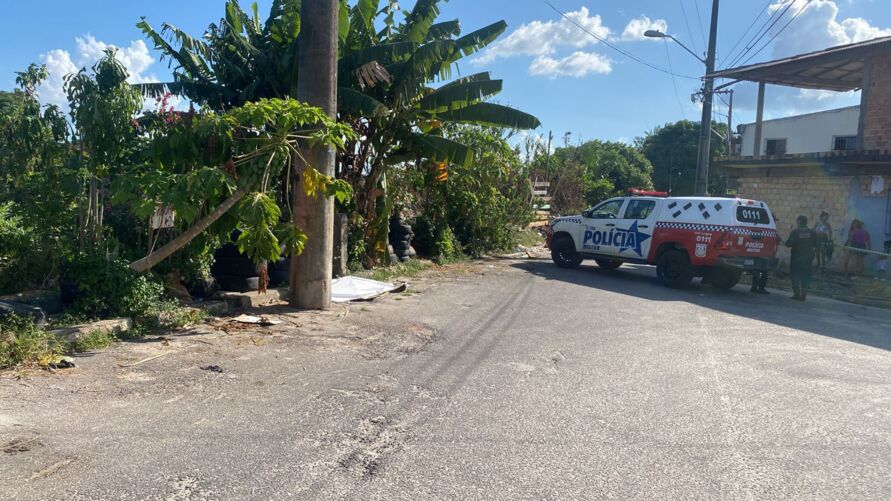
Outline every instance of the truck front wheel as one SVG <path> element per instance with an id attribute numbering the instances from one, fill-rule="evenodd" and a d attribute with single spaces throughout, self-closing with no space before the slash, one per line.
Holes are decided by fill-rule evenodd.
<path id="1" fill-rule="evenodd" d="M 558 267 L 571 269 L 579 267 L 583 259 L 576 250 L 573 240 L 570 237 L 564 236 L 556 239 L 552 242 L 551 249 L 552 260 Z"/>
<path id="2" fill-rule="evenodd" d="M 657 263 L 657 275 L 662 283 L 667 287 L 676 289 L 685 288 L 691 284 L 694 274 L 694 272 L 686 253 L 678 250 L 669 250 L 660 256 Z"/>

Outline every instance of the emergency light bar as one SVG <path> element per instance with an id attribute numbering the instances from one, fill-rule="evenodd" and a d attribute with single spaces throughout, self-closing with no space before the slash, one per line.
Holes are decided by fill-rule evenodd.
<path id="1" fill-rule="evenodd" d="M 637 189 L 631 188 L 633 189 L 629 189 L 629 194 L 632 196 L 647 196 L 665 198 L 669 197 L 669 194 L 666 192 L 653 191 L 649 191 Z"/>

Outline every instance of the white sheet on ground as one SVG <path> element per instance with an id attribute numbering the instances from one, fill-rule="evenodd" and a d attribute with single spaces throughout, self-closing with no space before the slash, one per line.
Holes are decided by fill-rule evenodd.
<path id="1" fill-rule="evenodd" d="M 396 284 L 382 282 L 351 276 L 347 276 L 332 281 L 332 302 L 337 303 L 342 303 L 359 300 L 370 300 L 400 288 Z"/>

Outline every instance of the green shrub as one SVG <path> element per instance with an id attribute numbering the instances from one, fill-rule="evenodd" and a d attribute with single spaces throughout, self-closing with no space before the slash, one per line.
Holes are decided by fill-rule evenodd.
<path id="1" fill-rule="evenodd" d="M 140 319 L 149 315 L 159 302 L 164 301 L 164 289 L 163 285 L 129 269 L 125 262 L 118 260 L 107 260 L 104 256 L 94 253 L 80 255 L 66 263 L 63 273 L 63 281 L 76 287 L 77 293 L 74 309 L 76 313 L 90 317 L 106 317 L 125 316 Z"/>
<path id="2" fill-rule="evenodd" d="M 71 314 L 81 318 L 130 317 L 136 324 L 136 329 L 129 336 L 137 336 L 150 332 L 175 329 L 199 322 L 204 318 L 205 313 L 200 310 L 182 308 L 176 300 L 167 297 L 164 292 L 164 286 L 152 277 L 141 275 L 129 269 L 125 262 L 118 260 L 106 260 L 102 255 L 89 254 L 78 257 L 67 264 L 64 275 L 64 280 L 72 284 L 76 284 L 78 295 Z"/>
<path id="3" fill-rule="evenodd" d="M 462 247 L 451 227 L 440 221 L 434 221 L 426 216 L 418 216 L 415 221 L 413 228 L 415 235 L 412 241 L 416 251 L 421 255 L 430 258 L 439 264 L 459 258 L 462 254 Z"/>
<path id="4" fill-rule="evenodd" d="M 30 366 L 45 365 L 64 352 L 64 346 L 56 337 L 35 326 L 33 321 L 13 315 L 7 315 L 0 319 L 0 369 L 5 369 L 22 366 Z"/>

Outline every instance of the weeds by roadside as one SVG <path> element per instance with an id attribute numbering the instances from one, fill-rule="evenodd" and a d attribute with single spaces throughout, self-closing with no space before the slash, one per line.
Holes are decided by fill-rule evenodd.
<path id="1" fill-rule="evenodd" d="M 516 232 L 515 239 L 517 245 L 525 247 L 536 247 L 545 244 L 545 238 L 536 230 L 524 229 Z"/>
<path id="2" fill-rule="evenodd" d="M 47 364 L 52 359 L 62 354 L 65 350 L 65 346 L 54 336 L 35 326 L 31 320 L 11 315 L 0 319 L 0 369 L 7 369 L 15 367 L 34 367 Z"/>
<path id="3" fill-rule="evenodd" d="M 206 311 L 195 308 L 183 308 L 170 300 L 154 306 L 145 316 L 138 320 L 133 329 L 120 335 L 101 330 L 94 330 L 72 342 L 63 342 L 50 330 L 61 327 L 89 323 L 90 319 L 79 316 L 64 316 L 52 323 L 48 330 L 39 328 L 29 319 L 9 315 L 0 320 L 0 370 L 16 368 L 28 369 L 47 366 L 64 354 L 75 354 L 106 348 L 121 340 L 136 339 L 149 335 L 180 329 L 203 321 L 207 316 Z"/>
<path id="4" fill-rule="evenodd" d="M 405 263 L 400 263 L 384 268 L 376 268 L 372 270 L 358 272 L 357 276 L 383 282 L 389 281 L 395 278 L 411 278 L 436 265 L 431 262 L 418 260 L 414 259 Z"/>

